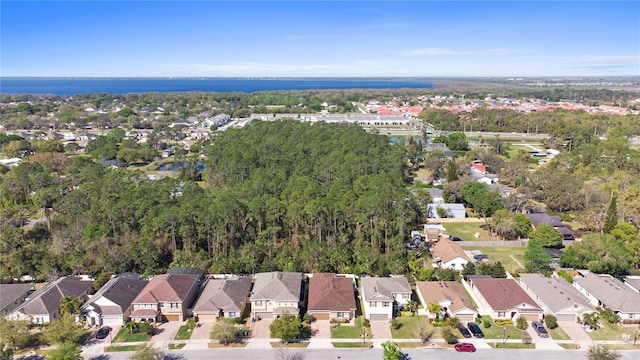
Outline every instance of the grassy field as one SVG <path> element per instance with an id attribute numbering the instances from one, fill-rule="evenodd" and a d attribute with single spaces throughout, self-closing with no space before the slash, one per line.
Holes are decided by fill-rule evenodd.
<path id="1" fill-rule="evenodd" d="M 188 318 L 187 324 L 180 326 L 175 336 L 174 340 L 187 340 L 191 338 L 192 332 L 196 325 L 192 318 Z"/>
<path id="2" fill-rule="evenodd" d="M 457 236 L 466 241 L 485 240 L 483 241 L 492 240 L 501 240 L 495 237 L 490 237 L 488 232 L 480 226 L 482 226 L 486 223 L 482 222 L 453 222 L 451 223 L 446 223 L 443 225 L 451 236 Z M 477 232 L 480 236 L 478 239 L 474 236 Z"/>
<path id="3" fill-rule="evenodd" d="M 398 329 L 391 328 L 392 337 L 400 339 L 411 339 L 420 338 L 419 332 L 420 322 L 424 321 L 425 325 L 433 330 L 432 326 L 428 325 L 427 316 L 412 316 L 410 317 L 397 317 L 396 319 L 399 325 Z"/>
<path id="4" fill-rule="evenodd" d="M 506 271 L 512 274 L 518 270 L 523 269 L 524 260 L 523 257 L 527 247 L 464 247 L 465 250 L 477 249 L 487 256 L 492 263 L 495 262 L 500 261 L 504 267 Z M 519 262 L 517 262 L 510 256 L 512 256 Z"/>
<path id="5" fill-rule="evenodd" d="M 114 344 L 115 343 L 120 342 L 134 342 L 149 341 L 151 337 L 149 335 L 138 333 L 133 334 L 129 334 L 127 329 L 123 327 L 119 331 L 113 339 Z"/>
<path id="6" fill-rule="evenodd" d="M 557 340 L 571 340 L 571 339 L 560 326 L 559 326 L 554 329 L 547 328 L 547 330 L 552 339 Z"/>
<path id="7" fill-rule="evenodd" d="M 355 318 L 355 326 L 344 325 L 340 325 L 335 328 L 331 328 L 331 338 L 339 338 L 352 339 L 361 338 L 363 330 L 362 321 L 362 317 Z M 371 338 L 371 331 L 369 327 L 365 327 L 367 338 Z"/>
<path id="8" fill-rule="evenodd" d="M 370 343 L 358 342 L 332 342 L 333 347 L 336 348 L 368 348 L 371 346 Z"/>
<path id="9" fill-rule="evenodd" d="M 603 326 L 595 330 L 587 333 L 594 340 L 622 340 L 623 334 L 627 334 L 632 342 L 634 335 L 634 327 L 621 327 L 614 324 L 610 324 L 603 322 Z"/>
<path id="10" fill-rule="evenodd" d="M 483 323 L 480 323 L 479 325 L 484 334 L 486 339 L 503 339 L 503 335 L 508 339 L 521 339 L 524 332 L 518 329 L 513 325 L 497 326 L 489 316 L 482 316 L 482 319 L 489 319 L 491 324 L 489 328 L 484 327 Z"/>

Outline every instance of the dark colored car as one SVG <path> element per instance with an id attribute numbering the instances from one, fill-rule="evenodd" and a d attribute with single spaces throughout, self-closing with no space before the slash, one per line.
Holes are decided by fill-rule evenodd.
<path id="1" fill-rule="evenodd" d="M 459 237 L 455 236 L 450 236 L 449 239 L 453 241 L 461 241 L 463 240 Z"/>
<path id="2" fill-rule="evenodd" d="M 475 346 L 473 344 L 469 343 L 459 343 L 455 345 L 455 350 L 459 352 L 475 352 L 476 350 Z"/>
<path id="3" fill-rule="evenodd" d="M 480 328 L 477 324 L 473 322 L 469 322 L 467 325 L 467 326 L 474 337 L 478 338 L 482 338 L 485 336 L 484 335 Z"/>
<path id="4" fill-rule="evenodd" d="M 461 333 L 464 338 L 471 338 L 471 336 L 472 336 L 470 332 L 464 325 L 460 324 L 459 326 L 458 324 L 458 329 L 460 333 Z"/>
<path id="5" fill-rule="evenodd" d="M 109 327 L 103 327 L 99 329 L 96 334 L 96 339 L 104 339 L 108 336 L 112 329 Z"/>
<path id="6" fill-rule="evenodd" d="M 544 327 L 544 325 L 540 322 L 536 321 L 532 321 L 532 326 L 533 328 L 540 337 L 544 338 L 548 338 L 550 336 Z"/>

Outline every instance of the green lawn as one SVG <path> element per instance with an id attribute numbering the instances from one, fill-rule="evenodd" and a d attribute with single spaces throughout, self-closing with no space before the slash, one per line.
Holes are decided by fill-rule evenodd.
<path id="1" fill-rule="evenodd" d="M 483 323 L 478 324 L 480 328 L 484 334 L 486 339 L 503 339 L 503 335 L 508 339 L 522 339 L 522 334 L 525 332 L 518 329 L 513 325 L 498 326 L 491 319 L 491 325 L 488 329 L 484 327 Z M 482 319 L 490 319 L 490 316 L 483 316 Z"/>
<path id="2" fill-rule="evenodd" d="M 434 328 L 428 324 L 427 317 L 425 316 L 412 316 L 410 317 L 397 317 L 396 320 L 399 324 L 399 328 L 395 329 L 391 328 L 392 337 L 400 339 L 411 339 L 420 338 L 419 329 L 421 321 L 424 321 L 425 325 L 432 330 Z"/>
<path id="3" fill-rule="evenodd" d="M 559 326 L 554 329 L 547 328 L 547 330 L 552 339 L 557 340 L 572 340 L 560 326 Z"/>
<path id="4" fill-rule="evenodd" d="M 557 345 L 561 346 L 563 349 L 570 350 L 575 350 L 579 349 L 579 345 L 574 343 L 562 343 Z"/>
<path id="5" fill-rule="evenodd" d="M 605 322 L 602 322 L 602 327 L 587 333 L 594 340 L 621 340 L 623 334 L 628 334 L 633 341 L 634 333 L 634 327 L 621 327 L 617 325 L 613 324 L 609 324 Z"/>
<path id="6" fill-rule="evenodd" d="M 488 344 L 493 348 L 495 348 L 502 349 L 500 348 L 509 349 L 535 349 L 535 344 L 533 343 L 529 344 L 515 343 L 504 343 L 506 344 L 498 343 L 492 343 Z"/>
<path id="7" fill-rule="evenodd" d="M 120 342 L 136 342 L 149 341 L 151 337 L 149 335 L 138 333 L 133 334 L 129 334 L 127 329 L 123 327 L 119 331 L 113 339 L 114 344 L 115 343 Z"/>
<path id="8" fill-rule="evenodd" d="M 105 347 L 104 350 L 106 352 L 120 352 L 137 351 L 143 348 L 145 346 L 143 345 L 126 345 L 122 346 L 113 346 Z"/>
<path id="9" fill-rule="evenodd" d="M 168 349 L 170 350 L 181 349 L 185 347 L 187 345 L 185 344 L 174 344 L 172 343 L 168 345 Z"/>
<path id="10" fill-rule="evenodd" d="M 174 340 L 187 340 L 191 338 L 192 332 L 196 325 L 193 319 L 190 317 L 187 321 L 187 323 L 179 328 L 175 336 Z"/>
<path id="11" fill-rule="evenodd" d="M 519 265 L 524 263 L 523 256 L 527 248 L 528 247 L 510 247 L 498 246 L 494 247 L 490 246 L 491 247 L 464 247 L 465 250 L 477 249 L 488 256 L 490 262 L 494 263 L 495 262 L 500 261 L 508 273 L 514 274 L 518 270 L 524 269 Z M 519 264 L 511 258 L 511 255 L 521 263 Z"/>
<path id="12" fill-rule="evenodd" d="M 354 339 L 361 338 L 363 331 L 362 321 L 363 317 L 356 317 L 354 326 L 344 325 L 340 325 L 335 328 L 331 328 L 331 338 L 339 338 Z M 371 338 L 371 331 L 369 327 L 365 327 L 366 334 L 368 339 Z"/>
<path id="13" fill-rule="evenodd" d="M 370 343 L 356 342 L 332 342 L 333 347 L 336 348 L 368 348 L 371 346 Z"/>
<path id="14" fill-rule="evenodd" d="M 443 224 L 447 231 L 451 236 L 457 236 L 466 241 L 485 240 L 496 240 L 495 238 L 491 238 L 488 233 L 485 229 L 480 227 L 486 223 L 482 222 L 453 222 Z M 480 234 L 480 238 L 476 238 L 474 235 L 478 232 Z"/>

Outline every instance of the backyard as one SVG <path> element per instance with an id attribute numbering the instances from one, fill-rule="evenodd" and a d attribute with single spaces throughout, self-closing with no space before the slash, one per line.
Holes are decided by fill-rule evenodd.
<path id="1" fill-rule="evenodd" d="M 456 236 L 460 238 L 465 241 L 486 240 L 499 240 L 499 238 L 494 237 L 490 237 L 488 231 L 480 227 L 486 224 L 483 220 L 479 222 L 448 222 L 443 224 L 448 233 L 452 236 Z M 481 236 L 478 238 L 474 237 L 477 232 Z"/>
<path id="2" fill-rule="evenodd" d="M 504 267 L 510 274 L 514 274 L 524 268 L 524 261 L 523 256 L 527 248 L 528 247 L 520 247 L 516 246 L 512 247 L 498 246 L 492 246 L 488 247 L 464 247 L 465 250 L 478 250 L 487 255 L 490 262 L 494 263 L 500 261 Z"/>

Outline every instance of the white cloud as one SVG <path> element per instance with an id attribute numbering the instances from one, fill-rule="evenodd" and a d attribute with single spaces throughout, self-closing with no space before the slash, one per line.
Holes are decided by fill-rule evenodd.
<path id="1" fill-rule="evenodd" d="M 573 59 L 569 61 L 573 63 L 596 64 L 620 64 L 631 63 L 640 64 L 640 56 L 636 55 L 623 55 L 621 56 L 586 56 Z"/>

